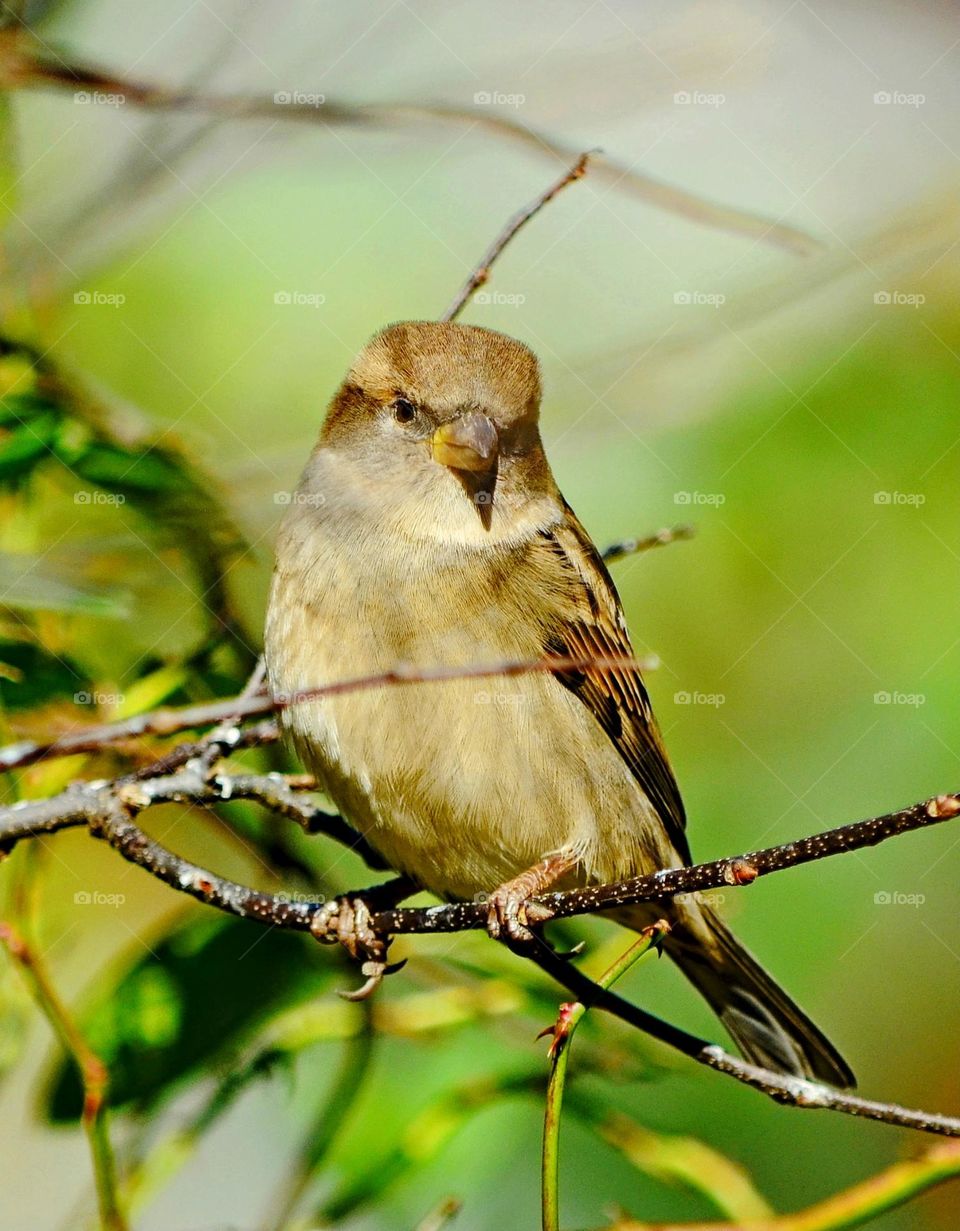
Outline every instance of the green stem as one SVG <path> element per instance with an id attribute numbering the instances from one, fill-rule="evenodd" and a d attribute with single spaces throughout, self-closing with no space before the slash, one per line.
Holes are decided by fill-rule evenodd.
<path id="1" fill-rule="evenodd" d="M 553 1033 L 553 1042 L 550 1049 L 551 1069 L 547 1087 L 541 1167 L 542 1231 L 559 1231 L 559 1136 L 570 1044 L 574 1032 L 588 1010 L 581 1002 L 562 1004 Z M 597 982 L 603 988 L 609 988 L 658 942 L 665 933 L 666 925 L 659 923 L 651 927 L 600 976 Z"/>
<path id="2" fill-rule="evenodd" d="M 127 1221 L 118 1201 L 116 1167 L 108 1129 L 106 1100 L 108 1073 L 103 1063 L 88 1045 L 59 996 L 38 956 L 8 923 L 0 925 L 0 939 L 20 968 L 37 1004 L 63 1047 L 73 1060 L 80 1074 L 84 1092 L 82 1121 L 90 1149 L 102 1231 L 127 1231 Z"/>

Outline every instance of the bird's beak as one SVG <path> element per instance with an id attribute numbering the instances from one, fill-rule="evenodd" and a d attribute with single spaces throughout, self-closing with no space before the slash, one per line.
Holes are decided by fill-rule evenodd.
<path id="1" fill-rule="evenodd" d="M 496 466 L 498 443 L 498 433 L 495 425 L 487 416 L 478 411 L 469 411 L 438 427 L 431 437 L 431 455 L 435 461 L 454 470 L 475 473 L 489 472 Z"/>

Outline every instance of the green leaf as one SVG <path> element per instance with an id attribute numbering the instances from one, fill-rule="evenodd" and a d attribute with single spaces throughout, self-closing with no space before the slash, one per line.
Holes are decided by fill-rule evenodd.
<path id="1" fill-rule="evenodd" d="M 42 413 L 59 413 L 57 407 L 46 398 L 32 392 L 6 392 L 0 398 L 0 426 L 10 427 L 28 422 Z M 0 388 L 4 382 L 22 383 L 29 361 L 18 355 L 9 355 L 0 358 Z"/>
<path id="2" fill-rule="evenodd" d="M 161 492 L 182 491 L 187 486 L 182 474 L 161 451 L 152 449 L 128 451 L 107 443 L 97 442 L 73 462 L 74 469 L 81 478 L 109 489 L 146 492 Z"/>
<path id="3" fill-rule="evenodd" d="M 30 471 L 37 460 L 51 452 L 51 447 L 59 427 L 60 417 L 55 411 L 45 411 L 11 429 L 0 429 L 0 482 L 16 479 Z"/>
<path id="4" fill-rule="evenodd" d="M 116 718 L 125 718 L 151 710 L 168 701 L 173 694 L 187 682 L 189 675 L 187 669 L 181 666 L 166 666 L 154 671 L 126 687 L 122 702 L 117 706 Z"/>
<path id="5" fill-rule="evenodd" d="M 37 645 L 28 642 L 0 638 L 0 663 L 13 670 L 9 674 L 0 672 L 0 706 L 9 711 L 26 710 L 58 699 L 72 699 L 88 685 L 87 677 L 66 658 L 53 656 Z"/>
<path id="6" fill-rule="evenodd" d="M 307 935 L 265 927 L 257 922 L 219 918 L 206 913 L 179 926 L 107 985 L 100 981 L 93 1002 L 80 1015 L 80 1028 L 110 1071 L 110 1105 L 149 1108 L 195 1071 L 208 1068 L 237 1048 L 273 1013 L 323 993 L 336 967 Z M 61 1059 L 47 1084 L 44 1100 L 46 1117 L 55 1122 L 74 1121 L 82 1110 L 82 1092 L 74 1069 Z"/>

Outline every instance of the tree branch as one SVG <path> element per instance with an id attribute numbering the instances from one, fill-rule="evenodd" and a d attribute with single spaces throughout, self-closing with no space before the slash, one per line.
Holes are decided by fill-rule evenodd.
<path id="1" fill-rule="evenodd" d="M 88 64 L 71 63 L 66 53 L 56 53 L 56 60 L 26 29 L 0 29 L 0 86 L 4 89 L 36 89 L 89 94 L 95 99 L 105 94 L 143 108 L 195 112 L 226 120 L 288 121 L 311 124 L 323 129 L 335 127 L 389 127 L 426 121 L 483 128 L 497 138 L 510 141 L 536 153 L 567 162 L 576 152 L 561 140 L 523 124 L 487 106 L 463 107 L 402 101 L 360 105 L 314 93 L 299 99 L 292 91 L 270 97 L 208 94 L 132 80 Z M 734 207 L 722 205 L 642 173 L 629 164 L 598 155 L 597 170 L 612 186 L 629 191 L 650 205 L 696 223 L 808 256 L 823 245 L 807 232 L 777 220 Z"/>
<path id="2" fill-rule="evenodd" d="M 566 1074 L 573 1035 L 586 1013 L 588 1005 L 578 1002 L 562 1005 L 555 1025 L 542 1032 L 553 1036 L 549 1052 L 550 1066 L 545 1102 L 544 1125 L 541 1158 L 541 1211 L 542 1231 L 560 1231 L 559 1206 L 559 1144 L 562 1108 L 566 1086 Z M 657 946 L 669 929 L 669 925 L 662 920 L 647 929 L 599 978 L 596 985 L 602 989 L 609 988 L 643 956 Z"/>
<path id="3" fill-rule="evenodd" d="M 283 775 L 205 774 L 202 758 L 195 758 L 175 774 L 109 783 L 78 783 L 52 799 L 18 804 L 0 811 L 0 844 L 8 847 L 21 838 L 83 824 L 128 859 L 175 889 L 226 912 L 274 926 L 308 931 L 322 901 L 259 891 L 221 877 L 183 859 L 146 835 L 133 818 L 150 805 L 173 802 L 209 804 L 236 798 L 253 799 L 298 822 L 310 833 L 323 832 L 366 855 L 365 844 L 344 821 L 304 802 L 296 792 L 304 786 Z M 960 814 L 960 795 L 937 796 L 905 809 L 739 857 L 660 872 L 618 884 L 543 895 L 536 900 L 560 917 L 661 900 L 679 893 L 750 884 L 761 875 L 871 845 L 912 830 L 949 820 Z M 748 1064 L 707 1041 L 663 1021 L 599 986 L 539 939 L 532 950 L 520 949 L 584 1004 L 602 1008 L 709 1068 L 722 1072 L 778 1101 L 800 1107 L 826 1109 L 946 1136 L 960 1135 L 960 1119 L 863 1099 L 815 1082 L 786 1077 Z M 370 917 L 373 930 L 386 937 L 402 933 L 459 931 L 486 926 L 485 903 L 461 903 L 424 908 L 403 908 L 378 912 Z"/>
<path id="4" fill-rule="evenodd" d="M 162 737 L 224 723 L 237 724 L 242 720 L 280 708 L 266 695 L 258 691 L 261 683 L 260 663 L 239 698 L 201 703 L 180 708 L 160 709 L 111 723 L 87 726 L 47 742 L 22 741 L 0 748 L 0 773 L 21 769 L 42 761 L 84 753 L 96 754 L 108 747 L 133 743 L 151 736 Z M 614 563 L 627 556 L 691 537 L 694 532 L 690 525 L 661 529 L 653 534 L 612 544 L 601 553 L 606 563 Z M 270 720 L 256 728 L 249 728 L 234 736 L 229 729 L 224 733 L 234 749 L 276 742 L 279 738 L 279 728 Z M 167 769 L 177 768 L 209 747 L 209 739 L 183 746 L 175 750 Z M 159 762 L 147 767 L 147 774 L 157 772 Z M 238 710 L 237 699 L 243 699 L 244 705 Z M 646 665 L 651 669 L 657 664 L 651 662 Z"/>
<path id="5" fill-rule="evenodd" d="M 668 869 L 613 885 L 602 885 L 540 895 L 535 901 L 550 910 L 555 918 L 602 911 L 656 901 L 682 894 L 750 884 L 761 876 L 820 859 L 877 844 L 897 835 L 952 819 L 960 813 L 960 794 L 946 794 L 913 804 L 902 810 L 859 821 L 791 842 L 701 864 Z M 387 933 L 456 931 L 486 927 L 487 910 L 485 903 L 458 903 L 443 907 L 418 910 L 407 908 L 378 914 L 372 919 L 375 929 Z"/>
<path id="6" fill-rule="evenodd" d="M 338 696 L 379 687 L 437 683 L 454 680 L 520 676 L 524 674 L 581 670 L 590 667 L 602 670 L 640 669 L 649 671 L 657 667 L 657 660 L 614 655 L 605 657 L 587 656 L 551 656 L 530 660 L 510 660 L 467 666 L 416 667 L 401 663 L 385 671 L 347 679 L 287 694 L 253 693 L 177 709 L 160 709 L 114 723 L 84 728 L 46 743 L 22 741 L 0 749 L 0 773 L 26 767 L 39 761 L 81 753 L 96 753 L 109 746 L 148 735 L 164 735 L 215 724 L 220 730 L 215 741 L 227 749 L 253 745 L 235 726 L 245 719 L 327 697 Z M 275 727 L 267 727 L 263 743 L 280 738 Z M 178 765 L 186 759 L 177 749 L 173 755 L 181 756 Z M 196 748 L 208 748 L 209 739 Z"/>
<path id="7" fill-rule="evenodd" d="M 697 1061 L 763 1093 L 775 1101 L 800 1108 L 829 1110 L 948 1137 L 960 1137 L 960 1118 L 905 1108 L 895 1104 L 867 1100 L 815 1081 L 787 1076 L 760 1068 L 728 1053 L 718 1046 L 662 1021 L 593 981 L 538 938 L 534 951 L 526 955 L 572 993 L 583 1005 L 602 1009 Z"/>
<path id="8" fill-rule="evenodd" d="M 272 719 L 243 729 L 244 719 L 311 700 L 373 688 L 586 668 L 613 669 L 639 665 L 635 660 L 551 657 L 462 667 L 413 668 L 401 664 L 389 670 L 275 698 L 257 692 L 257 676 L 241 696 L 179 710 L 162 711 L 80 732 L 45 745 L 18 744 L 0 751 L 0 769 L 84 750 L 94 752 L 122 741 L 206 725 L 214 728 L 198 742 L 183 743 L 151 764 L 113 781 L 76 782 L 51 799 L 21 802 L 0 810 L 0 853 L 8 852 L 20 840 L 80 825 L 167 885 L 230 914 L 308 932 L 323 900 L 260 891 L 226 879 L 185 860 L 149 837 L 135 821 L 151 805 L 175 802 L 208 806 L 240 798 L 255 801 L 302 826 L 309 833 L 324 833 L 361 854 L 374 867 L 384 867 L 376 852 L 339 816 L 328 814 L 302 797 L 315 783 L 305 776 L 216 772 L 216 762 L 234 751 L 277 739 L 277 726 Z M 902 809 L 785 844 L 698 865 L 669 869 L 615 884 L 541 895 L 536 901 L 558 918 L 665 900 L 681 894 L 749 884 L 762 875 L 861 848 L 960 815 L 960 794 L 943 794 Z M 604 1009 L 697 1061 L 783 1102 L 799 1107 L 822 1108 L 942 1135 L 960 1135 L 960 1119 L 862 1099 L 814 1082 L 785 1077 L 753 1066 L 635 1006 L 599 986 L 537 937 L 533 947 L 519 950 L 574 994 L 578 1001 Z M 450 932 L 486 927 L 487 905 L 479 901 L 430 907 L 381 910 L 371 916 L 372 930 L 387 939 L 397 934 Z M 686 532 L 682 526 L 608 549 L 609 558 L 672 541 Z"/>
<path id="9" fill-rule="evenodd" d="M 573 165 L 557 180 L 534 200 L 511 217 L 500 234 L 486 251 L 440 319 L 445 322 L 455 321 L 475 292 L 489 280 L 493 264 L 520 230 L 566 187 L 586 175 L 588 161 L 594 151 L 588 151 L 581 154 Z"/>
<path id="10" fill-rule="evenodd" d="M 658 547 L 666 546 L 676 542 L 693 538 L 696 529 L 691 525 L 682 524 L 669 528 L 663 528 L 653 534 L 640 538 L 627 539 L 610 545 L 601 552 L 601 557 L 606 564 L 616 563 L 625 558 Z"/>

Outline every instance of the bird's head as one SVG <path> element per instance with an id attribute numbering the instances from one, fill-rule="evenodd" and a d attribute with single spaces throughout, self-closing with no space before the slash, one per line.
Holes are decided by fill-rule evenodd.
<path id="1" fill-rule="evenodd" d="M 365 485 L 380 484 L 382 499 L 409 502 L 415 494 L 420 516 L 437 518 L 439 531 L 472 537 L 480 530 L 490 532 L 497 518 L 511 517 L 553 487 L 537 429 L 541 390 L 538 361 L 527 346 L 500 333 L 474 326 L 432 322 L 401 322 L 379 332 L 358 356 L 332 403 L 322 431 L 320 446 L 346 456 Z"/>

